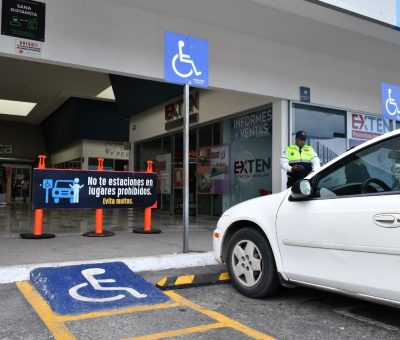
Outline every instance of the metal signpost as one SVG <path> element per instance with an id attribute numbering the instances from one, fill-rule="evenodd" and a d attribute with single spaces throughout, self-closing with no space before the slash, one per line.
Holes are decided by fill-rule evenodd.
<path id="1" fill-rule="evenodd" d="M 208 41 L 206 40 L 174 32 L 167 32 L 165 34 L 164 69 L 164 76 L 165 80 L 176 83 L 184 84 L 184 114 L 183 143 L 184 190 L 183 205 L 183 223 L 184 227 L 183 244 L 183 253 L 189 252 L 189 96 L 190 86 L 203 87 L 208 87 Z"/>

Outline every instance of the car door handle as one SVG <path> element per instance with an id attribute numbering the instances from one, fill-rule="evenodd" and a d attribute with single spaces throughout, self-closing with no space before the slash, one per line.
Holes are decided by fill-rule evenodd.
<path id="1" fill-rule="evenodd" d="M 373 217 L 373 222 L 377 225 L 381 227 L 388 228 L 396 228 L 400 227 L 400 214 L 378 214 L 374 216 Z"/>

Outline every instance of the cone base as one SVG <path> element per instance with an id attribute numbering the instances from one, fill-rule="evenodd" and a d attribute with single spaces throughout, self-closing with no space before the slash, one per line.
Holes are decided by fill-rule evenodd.
<path id="1" fill-rule="evenodd" d="M 53 238 L 57 235 L 51 234 L 46 234 L 36 235 L 32 233 L 24 233 L 19 235 L 21 236 L 19 237 L 26 239 L 48 239 Z"/>
<path id="2" fill-rule="evenodd" d="M 159 229 L 152 229 L 149 231 L 147 231 L 143 229 L 133 229 L 133 233 L 144 234 L 160 234 L 161 232 L 161 230 Z"/>
<path id="3" fill-rule="evenodd" d="M 115 234 L 115 233 L 111 231 L 107 231 L 105 230 L 101 233 L 95 233 L 94 231 L 88 232 L 83 233 L 83 236 L 88 237 L 103 237 L 114 236 Z"/>

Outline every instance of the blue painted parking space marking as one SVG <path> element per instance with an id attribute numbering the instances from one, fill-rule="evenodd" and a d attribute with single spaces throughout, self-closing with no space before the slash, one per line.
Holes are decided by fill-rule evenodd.
<path id="1" fill-rule="evenodd" d="M 37 268 L 30 273 L 30 280 L 34 286 L 49 304 L 53 311 L 61 315 L 76 314 L 134 306 L 148 305 L 166 302 L 170 299 L 154 286 L 132 271 L 123 262 L 113 262 L 111 263 L 88 264 L 68 266 L 53 268 Z"/>

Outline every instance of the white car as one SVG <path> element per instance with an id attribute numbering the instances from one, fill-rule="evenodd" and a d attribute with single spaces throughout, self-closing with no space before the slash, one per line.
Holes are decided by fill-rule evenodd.
<path id="1" fill-rule="evenodd" d="M 219 220 L 213 239 L 215 255 L 219 261 L 226 263 L 233 284 L 244 295 L 255 298 L 260 298 L 273 294 L 280 285 L 299 285 L 324 289 L 386 304 L 400 306 L 400 130 L 373 139 L 348 151 L 284 192 L 268 196 L 259 197 L 239 204 L 226 211 Z"/>

